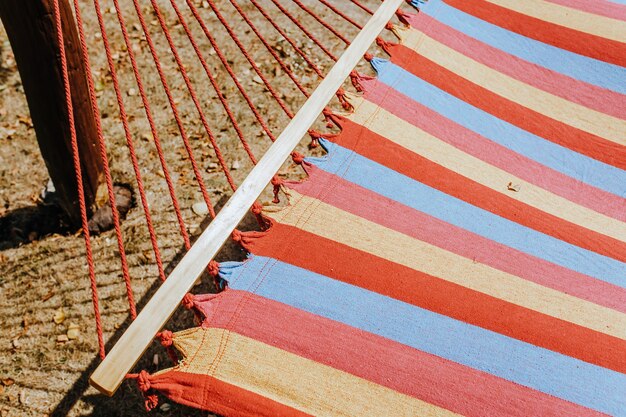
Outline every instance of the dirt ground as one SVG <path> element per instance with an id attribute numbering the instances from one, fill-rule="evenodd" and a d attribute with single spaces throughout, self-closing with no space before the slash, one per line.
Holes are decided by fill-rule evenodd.
<path id="1" fill-rule="evenodd" d="M 134 382 L 125 382 L 113 398 L 104 397 L 88 385 L 88 378 L 98 364 L 95 325 L 83 240 L 78 232 L 60 229 L 49 221 L 56 208 L 45 205 L 41 194 L 49 179 L 40 155 L 16 65 L 6 34 L 1 32 L 0 76 L 0 416 L 84 415 L 125 416 L 144 415 L 143 400 Z M 103 0 L 102 7 L 122 89 L 165 270 L 170 271 L 185 252 L 174 211 L 127 56 L 112 1 Z M 122 8 L 158 129 L 187 228 L 194 237 L 210 222 L 206 215 L 191 208 L 202 199 L 147 46 L 131 1 L 122 1 Z M 113 180 L 137 188 L 107 67 L 92 0 L 81 1 Z M 216 158 L 148 1 L 141 1 L 154 40 L 213 202 L 222 206 L 232 193 L 216 163 Z M 161 9 L 236 182 L 240 183 L 252 166 L 213 91 L 168 0 L 158 0 Z M 109 349 L 129 323 L 127 298 L 121 276 L 118 247 L 113 231 L 92 238 L 105 338 Z M 135 202 L 122 226 L 135 297 L 140 308 L 158 287 L 159 279 L 141 205 Z M 194 2 L 276 136 L 289 121 L 264 88 L 217 19 L 203 0 Z M 183 2 L 177 1 L 231 105 L 255 154 L 259 157 L 270 144 Z M 244 43 L 251 48 L 254 59 L 294 112 L 305 101 L 301 95 L 226 0 L 221 0 L 217 4 Z M 307 88 L 312 91 L 319 79 L 247 0 L 238 0 Z M 261 2 L 325 73 L 333 63 L 267 0 Z M 346 46 L 288 0 L 281 1 L 337 55 Z M 163 349 L 155 342 L 136 367 L 152 372 L 172 365 Z M 351 40 L 358 30 L 323 7 L 317 0 L 305 1 Z M 155 416 L 185 416 L 208 415 L 161 399 L 161 406 L 151 413 Z M 167 327 L 174 330 L 193 326 L 192 314 L 180 309 Z M 332 1 L 363 25 L 369 16 L 344 0 Z M 217 260 L 241 260 L 246 254 L 234 244 L 226 245 Z M 293 179 L 303 176 L 299 168 L 287 162 L 279 174 Z M 193 292 L 213 291 L 208 280 L 204 280 Z M 240 229 L 254 228 L 256 223 L 252 215 L 245 219 Z M 300 152 L 309 154 L 306 137 L 300 146 Z M 361 1 L 374 10 L 379 0 Z M 362 61 L 358 69 L 368 73 L 370 68 Z M 25 220 L 27 225 L 15 224 L 15 219 Z M 268 191 L 262 201 L 272 200 Z"/>

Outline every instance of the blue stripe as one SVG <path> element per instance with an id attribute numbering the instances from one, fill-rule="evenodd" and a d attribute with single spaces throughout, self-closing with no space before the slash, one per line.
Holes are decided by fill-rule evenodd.
<path id="1" fill-rule="evenodd" d="M 622 197 L 626 197 L 626 171 L 596 160 L 556 144 L 517 127 L 465 102 L 427 82 L 387 60 L 376 58 L 370 62 L 378 74 L 378 80 L 408 97 L 442 115 L 458 124 L 516 152 L 564 174 L 598 188 Z"/>
<path id="2" fill-rule="evenodd" d="M 494 214 L 410 178 L 327 140 L 321 139 L 320 142 L 329 153 L 325 158 L 306 158 L 306 161 L 312 163 L 321 169 L 419 211 L 492 240 L 534 256 L 610 283 L 626 288 L 626 264 L 610 258 L 565 242 Z"/>
<path id="3" fill-rule="evenodd" d="M 507 30 L 477 18 L 450 6 L 439 0 L 431 0 L 426 5 L 420 6 L 420 11 L 445 24 L 457 30 L 482 42 L 528 61 L 588 83 L 618 92 L 626 95 L 626 68 L 594 59 L 543 43 Z"/>
<path id="4" fill-rule="evenodd" d="M 308 312 L 325 317 L 461 364 L 602 412 L 618 415 L 626 415 L 625 393 L 626 389 L 626 375 L 588 363 L 487 330 L 354 286 L 269 258 L 252 255 L 249 260 L 243 263 L 229 262 L 220 264 L 220 273 L 232 289 L 248 291 L 255 287 L 254 293 Z"/>

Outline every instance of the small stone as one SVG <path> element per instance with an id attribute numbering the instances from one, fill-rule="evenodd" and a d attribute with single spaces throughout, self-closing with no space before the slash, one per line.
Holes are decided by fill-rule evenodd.
<path id="1" fill-rule="evenodd" d="M 13 378 L 3 378 L 0 382 L 3 386 L 7 387 L 13 385 L 15 381 L 14 380 Z"/>
<path id="2" fill-rule="evenodd" d="M 195 214 L 199 216 L 203 216 L 207 214 L 209 212 L 207 204 L 203 201 L 195 202 L 192 206 L 192 210 Z"/>
<path id="3" fill-rule="evenodd" d="M 212 162 L 207 165 L 206 171 L 210 173 L 216 171 L 218 167 L 218 164 L 213 162 Z"/>
<path id="4" fill-rule="evenodd" d="M 71 323 L 70 323 L 68 327 L 67 334 L 67 338 L 70 340 L 74 340 L 78 338 L 80 334 L 80 328 L 77 324 Z"/>
<path id="5" fill-rule="evenodd" d="M 57 343 L 65 343 L 69 341 L 69 339 L 67 335 L 63 334 L 57 336 Z"/>
<path id="6" fill-rule="evenodd" d="M 171 408 L 171 405 L 168 403 L 162 403 L 160 407 L 160 411 L 164 412 L 168 412 Z"/>
<path id="7" fill-rule="evenodd" d="M 236 170 L 240 169 L 240 165 L 241 166 L 239 161 L 237 160 L 236 160 L 232 163 L 231 168 L 232 170 Z"/>
<path id="8" fill-rule="evenodd" d="M 154 354 L 153 359 L 153 363 L 156 367 L 157 365 L 158 367 L 160 359 L 158 354 Z"/>
<path id="9" fill-rule="evenodd" d="M 66 317 L 63 308 L 59 308 L 55 313 L 53 319 L 56 324 L 62 324 Z"/>
<path id="10" fill-rule="evenodd" d="M 137 90 L 134 88 L 130 88 L 127 92 L 128 96 L 135 96 L 137 94 Z"/>

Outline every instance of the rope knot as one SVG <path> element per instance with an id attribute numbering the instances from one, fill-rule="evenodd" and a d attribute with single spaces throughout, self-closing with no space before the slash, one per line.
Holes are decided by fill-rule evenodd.
<path id="1" fill-rule="evenodd" d="M 393 23 L 389 22 L 385 25 L 385 29 L 390 30 L 394 29 L 393 28 Z"/>
<path id="2" fill-rule="evenodd" d="M 242 241 L 242 236 L 241 232 L 237 229 L 234 229 L 231 236 L 234 241 L 239 243 L 240 242 Z"/>
<path id="3" fill-rule="evenodd" d="M 144 393 L 148 391 L 151 387 L 149 379 L 149 375 L 147 371 L 143 370 L 137 375 L 138 386 L 141 392 Z"/>
<path id="4" fill-rule="evenodd" d="M 304 162 L 305 156 L 302 154 L 296 151 L 295 151 L 291 153 L 291 155 L 292 159 L 295 164 L 300 165 Z"/>
<path id="5" fill-rule="evenodd" d="M 352 107 L 346 98 L 346 93 L 344 89 L 343 88 L 339 88 L 336 93 L 336 95 L 343 108 L 346 110 L 350 110 Z"/>
<path id="6" fill-rule="evenodd" d="M 173 334 L 170 330 L 165 330 L 157 334 L 160 340 L 162 346 L 167 348 L 168 347 L 172 346 L 173 342 Z"/>
<path id="7" fill-rule="evenodd" d="M 263 210 L 263 208 L 262 204 L 257 201 L 255 201 L 251 208 L 252 213 L 256 215 L 258 215 L 262 214 Z"/>
<path id="8" fill-rule="evenodd" d="M 154 409 L 158 406 L 158 399 L 157 395 L 153 394 L 149 395 L 146 395 L 145 398 L 144 404 L 147 411 L 150 411 Z"/>
<path id="9" fill-rule="evenodd" d="M 358 92 L 362 92 L 363 90 L 362 85 L 361 87 L 360 80 L 361 76 L 359 75 L 357 71 L 353 70 L 349 75 L 351 82 L 354 87 Z"/>
<path id="10" fill-rule="evenodd" d="M 369 62 L 375 57 L 370 53 L 368 52 L 364 54 L 364 59 Z"/>
<path id="11" fill-rule="evenodd" d="M 321 133 L 315 130 L 310 129 L 308 132 L 311 138 L 311 141 L 308 146 L 310 150 L 311 149 L 317 148 L 319 145 L 319 138 L 321 137 Z"/>
<path id="12" fill-rule="evenodd" d="M 188 293 L 183 297 L 182 304 L 186 309 L 193 309 L 195 305 L 194 303 L 194 299 L 195 299 L 194 295 L 190 293 Z"/>
<path id="13" fill-rule="evenodd" d="M 211 260 L 208 265 L 208 269 L 207 267 L 208 272 L 212 277 L 216 277 L 219 276 L 219 264 L 217 261 L 213 260 Z"/>
<path id="14" fill-rule="evenodd" d="M 280 199 L 279 199 L 278 195 L 280 191 L 280 187 L 283 183 L 282 179 L 276 175 L 272 178 L 271 183 L 273 186 L 273 192 L 274 196 L 273 203 L 276 204 L 280 203 Z"/>

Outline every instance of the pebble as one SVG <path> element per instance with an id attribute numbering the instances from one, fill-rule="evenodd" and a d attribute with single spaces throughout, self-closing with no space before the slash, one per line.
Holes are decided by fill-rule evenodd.
<path id="1" fill-rule="evenodd" d="M 200 201 L 195 203 L 192 205 L 192 210 L 196 215 L 203 216 L 207 214 L 209 210 L 207 205 L 204 201 Z"/>

